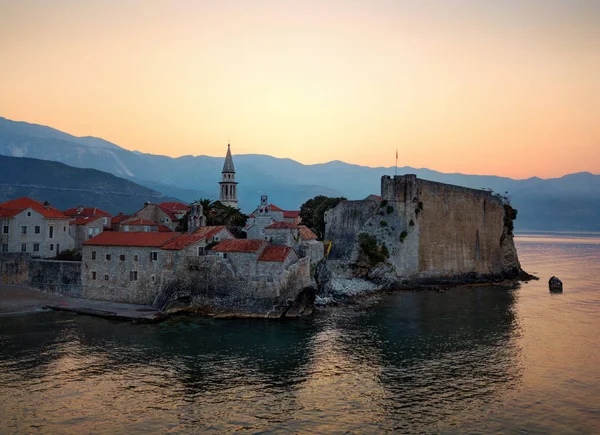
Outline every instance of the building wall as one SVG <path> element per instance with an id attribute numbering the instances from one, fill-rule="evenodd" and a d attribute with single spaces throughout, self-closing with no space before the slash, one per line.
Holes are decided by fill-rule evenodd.
<path id="1" fill-rule="evenodd" d="M 173 221 L 157 204 L 148 204 L 134 215 L 138 218 L 141 218 L 150 221 L 155 222 L 158 224 L 162 224 L 174 231 L 177 226 L 178 222 L 177 220 Z M 126 225 L 126 223 L 122 223 L 121 226 Z"/>
<path id="2" fill-rule="evenodd" d="M 90 246 L 84 245 L 82 255 L 82 297 L 92 299 L 141 304 L 151 304 L 158 293 L 161 284 L 173 269 L 174 265 L 174 254 L 154 247 L 124 247 Z M 150 260 L 150 252 L 157 252 L 158 259 L 154 261 Z M 137 280 L 131 280 L 130 272 L 137 272 Z M 92 252 L 96 252 L 96 260 L 92 259 Z M 107 254 L 111 256 L 110 260 L 105 259 Z M 124 261 L 120 259 L 121 254 L 125 256 Z M 93 276 L 94 271 L 97 275 L 95 280 Z M 137 254 L 137 261 L 134 259 Z"/>
<path id="3" fill-rule="evenodd" d="M 508 269 L 516 267 L 521 270 L 515 255 L 511 255 L 513 264 L 503 260 L 503 253 L 514 252 L 503 245 L 512 244 L 512 239 L 503 236 L 504 226 L 504 207 L 500 199 L 487 191 L 466 188 L 418 179 L 413 175 L 391 177 L 387 176 L 382 177 L 381 202 L 371 200 L 342 202 L 334 209 L 326 213 L 326 239 L 333 241 L 329 259 L 354 263 L 359 262 L 361 251 L 357 237 L 362 231 L 376 238 L 378 246 L 385 246 L 389 253 L 388 263 L 394 266 L 395 275 L 402 277 L 427 279 L 431 278 L 452 277 L 473 273 L 485 275 L 502 273 Z"/>
<path id="4" fill-rule="evenodd" d="M 87 241 L 92 237 L 97 235 L 104 231 L 105 226 L 102 222 L 102 218 L 84 225 L 77 225 L 71 224 L 69 228 L 69 232 L 71 236 L 74 240 L 74 245 L 77 250 L 81 252 L 83 246 L 83 242 Z"/>
<path id="5" fill-rule="evenodd" d="M 300 240 L 299 229 L 279 228 L 275 229 L 265 229 L 265 236 L 269 241 L 272 245 L 281 246 L 288 246 L 293 247 L 299 244 Z"/>
<path id="6" fill-rule="evenodd" d="M 4 219 L 0 226 L 0 252 L 2 249 L 2 245 L 8 245 L 8 252 L 22 252 L 22 243 L 27 247 L 25 252 L 37 257 L 46 258 L 54 257 L 58 254 L 58 250 L 62 251 L 67 249 L 71 249 L 75 246 L 75 242 L 69 233 L 69 219 L 47 219 L 40 214 L 28 208 L 10 219 Z M 9 233 L 5 234 L 2 229 L 5 225 L 9 225 Z M 22 234 L 21 227 L 26 225 L 27 229 L 27 234 Z M 39 250 L 34 252 L 35 244 L 39 245 Z M 50 238 L 50 227 L 53 226 L 52 238 Z M 39 233 L 34 232 L 36 227 L 39 227 Z"/>

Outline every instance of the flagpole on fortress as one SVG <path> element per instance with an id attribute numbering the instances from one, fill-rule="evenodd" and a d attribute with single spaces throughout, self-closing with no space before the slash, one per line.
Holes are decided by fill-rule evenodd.
<path id="1" fill-rule="evenodd" d="M 396 150 L 396 154 L 395 169 L 395 176 L 397 176 L 397 171 L 398 155 L 398 150 Z"/>

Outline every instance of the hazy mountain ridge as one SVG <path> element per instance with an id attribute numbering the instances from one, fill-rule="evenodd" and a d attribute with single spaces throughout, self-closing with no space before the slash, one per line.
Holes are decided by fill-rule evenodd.
<path id="1" fill-rule="evenodd" d="M 224 157 L 194 156 L 170 157 L 129 151 L 102 139 L 90 137 L 78 138 L 48 127 L 12 121 L 0 117 L 0 154 L 59 161 L 75 167 L 88 167 L 105 171 L 186 201 L 208 197 L 216 200 Z M 499 193 L 508 191 L 519 214 L 517 229 L 543 229 L 600 230 L 600 176 L 583 172 L 552 179 L 541 179 L 537 177 L 521 180 L 485 175 L 447 174 L 423 168 L 398 167 L 398 174 L 413 173 L 425 179 L 475 188 L 487 188 Z M 258 202 L 261 194 L 269 194 L 270 201 L 284 208 L 298 208 L 302 202 L 318 194 L 358 199 L 380 191 L 380 177 L 394 173 L 394 167 L 380 167 L 374 168 L 336 161 L 321 164 L 305 165 L 293 160 L 255 154 L 235 155 L 235 143 L 233 146 L 240 201 L 243 210 L 250 212 Z M 227 148 L 223 145 L 223 156 Z"/>
<path id="2" fill-rule="evenodd" d="M 24 196 L 43 202 L 48 201 L 52 205 L 63 210 L 81 205 L 98 207 L 113 214 L 120 212 L 131 213 L 141 209 L 145 201 L 160 202 L 176 200 L 160 193 L 136 184 L 131 181 L 98 170 L 77 168 L 57 162 L 27 158 L 0 156 L 0 202 Z"/>

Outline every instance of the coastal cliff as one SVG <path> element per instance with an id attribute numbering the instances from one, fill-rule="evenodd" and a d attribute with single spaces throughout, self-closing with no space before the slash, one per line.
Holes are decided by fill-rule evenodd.
<path id="1" fill-rule="evenodd" d="M 332 241 L 328 260 L 319 267 L 317 277 L 321 295 L 333 294 L 353 295 L 375 290 L 478 282 L 496 282 L 508 279 L 526 279 L 531 277 L 522 270 L 513 241 L 512 228 L 517 212 L 498 196 L 488 191 L 472 189 L 419 179 L 414 175 L 381 178 L 381 198 L 372 196 L 362 201 L 345 201 L 326 213 L 326 240 Z"/>

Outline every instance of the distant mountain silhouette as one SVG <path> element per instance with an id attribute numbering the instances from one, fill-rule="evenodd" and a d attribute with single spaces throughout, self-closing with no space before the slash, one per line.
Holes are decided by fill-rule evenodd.
<path id="1" fill-rule="evenodd" d="M 35 158 L 62 162 L 71 166 L 93 168 L 123 177 L 167 195 L 190 201 L 200 198 L 216 199 L 223 160 L 226 148 L 224 143 L 223 157 L 185 156 L 174 158 L 126 150 L 105 140 L 92 137 L 76 137 L 48 127 L 9 120 L 0 117 L 0 155 Z M 413 173 L 421 178 L 475 188 L 487 188 L 499 193 L 508 192 L 519 213 L 516 225 L 518 229 L 557 230 L 600 230 L 600 176 L 588 173 L 579 173 L 553 179 L 542 179 L 535 177 L 523 180 L 516 180 L 504 177 L 442 173 L 424 168 L 398 167 L 398 174 Z M 239 184 L 240 207 L 245 211 L 250 211 L 257 205 L 262 194 L 268 194 L 270 202 L 287 209 L 296 209 L 306 200 L 318 194 L 358 199 L 380 191 L 380 176 L 394 174 L 394 167 L 380 167 L 374 168 L 334 161 L 322 164 L 304 165 L 293 160 L 253 154 L 235 156 L 235 144 L 232 145 Z"/>
<path id="2" fill-rule="evenodd" d="M 0 202 L 20 197 L 26 196 L 42 202 L 47 201 L 53 206 L 63 210 L 81 205 L 98 207 L 113 214 L 120 212 L 131 213 L 136 211 L 143 207 L 145 201 L 157 202 L 174 201 L 175 199 L 111 174 L 93 169 L 85 169 L 72 167 L 61 163 L 37 159 L 0 156 Z"/>

